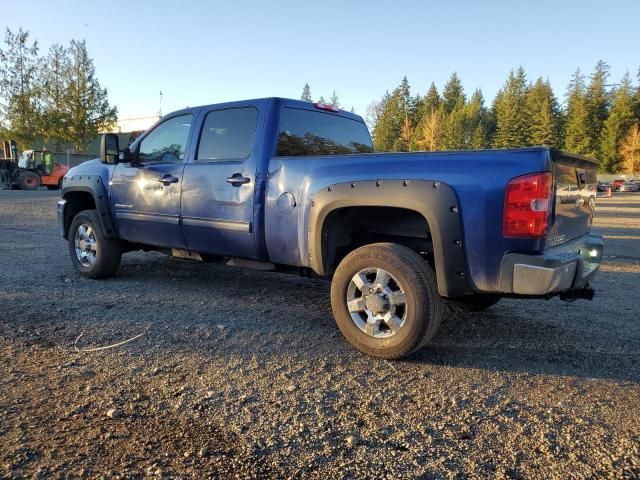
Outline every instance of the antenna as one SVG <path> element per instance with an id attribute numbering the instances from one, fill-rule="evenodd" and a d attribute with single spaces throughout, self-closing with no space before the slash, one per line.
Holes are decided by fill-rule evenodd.
<path id="1" fill-rule="evenodd" d="M 160 90 L 159 95 L 159 107 L 158 116 L 161 117 L 162 117 L 162 102 L 163 94 L 162 90 Z"/>

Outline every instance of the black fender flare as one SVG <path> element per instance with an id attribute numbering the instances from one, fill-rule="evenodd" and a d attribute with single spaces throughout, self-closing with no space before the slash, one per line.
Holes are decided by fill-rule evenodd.
<path id="1" fill-rule="evenodd" d="M 326 218 L 334 210 L 346 207 L 368 206 L 395 207 L 416 211 L 425 218 L 430 228 L 434 253 L 435 268 L 439 292 L 442 296 L 451 297 L 473 292 L 468 280 L 469 274 L 467 266 L 460 208 L 457 196 L 453 188 L 443 182 L 427 180 L 369 180 L 334 184 L 314 193 L 310 199 L 307 234 L 309 262 L 310 267 L 319 275 L 328 275 L 323 249 L 323 229 Z"/>
<path id="2" fill-rule="evenodd" d="M 75 175 L 70 177 L 66 176 L 64 178 L 62 190 L 62 198 L 65 200 L 69 193 L 78 192 L 89 193 L 92 197 L 96 208 L 103 233 L 108 238 L 120 238 L 111 217 L 108 200 L 107 190 L 100 175 Z M 64 232 L 68 232 L 72 220 L 68 212 L 70 208 L 65 208 L 64 223 Z"/>

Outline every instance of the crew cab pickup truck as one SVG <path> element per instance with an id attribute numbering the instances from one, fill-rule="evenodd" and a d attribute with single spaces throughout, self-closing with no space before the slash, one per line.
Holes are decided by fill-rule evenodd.
<path id="1" fill-rule="evenodd" d="M 332 313 L 345 338 L 360 351 L 382 358 L 400 358 L 426 345 L 436 332 L 447 303 L 474 310 L 490 307 L 503 297 L 534 298 L 591 299 L 594 293 L 588 283 L 602 262 L 603 239 L 590 233 L 595 204 L 597 162 L 586 158 L 542 147 L 507 150 L 399 153 L 374 153 L 369 132 L 360 116 L 323 105 L 277 98 L 267 98 L 183 109 L 162 118 L 127 148 L 120 150 L 117 135 L 103 135 L 100 158 L 72 168 L 64 178 L 57 218 L 78 274 L 96 279 L 114 275 L 123 253 L 134 250 L 156 250 L 179 257 L 257 269 L 312 275 L 331 280 Z"/>

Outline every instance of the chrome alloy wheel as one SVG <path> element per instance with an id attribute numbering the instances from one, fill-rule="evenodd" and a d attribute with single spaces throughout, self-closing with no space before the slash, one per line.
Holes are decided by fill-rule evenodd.
<path id="1" fill-rule="evenodd" d="M 89 225 L 85 224 L 81 224 L 76 231 L 74 239 L 75 247 L 75 252 L 78 260 L 83 267 L 92 267 L 96 260 L 97 244 L 95 233 Z"/>
<path id="2" fill-rule="evenodd" d="M 384 338 L 391 337 L 399 331 L 405 323 L 407 315 L 406 295 L 402 286 L 387 270 L 379 268 L 369 268 L 358 271 L 352 278 L 347 289 L 347 307 L 354 323 L 366 334 L 375 338 Z"/>

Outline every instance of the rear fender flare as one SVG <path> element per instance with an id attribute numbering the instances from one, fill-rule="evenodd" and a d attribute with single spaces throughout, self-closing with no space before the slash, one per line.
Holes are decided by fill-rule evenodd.
<path id="1" fill-rule="evenodd" d="M 328 215 L 334 210 L 346 207 L 367 206 L 394 207 L 416 211 L 426 219 L 431 232 L 439 293 L 443 296 L 455 296 L 471 292 L 468 279 L 462 223 L 459 202 L 454 190 L 448 185 L 439 181 L 417 180 L 370 180 L 364 181 L 341 183 L 328 186 L 311 195 L 307 226 L 308 264 L 317 273 L 321 275 L 330 274 L 323 250 L 323 226 Z"/>

